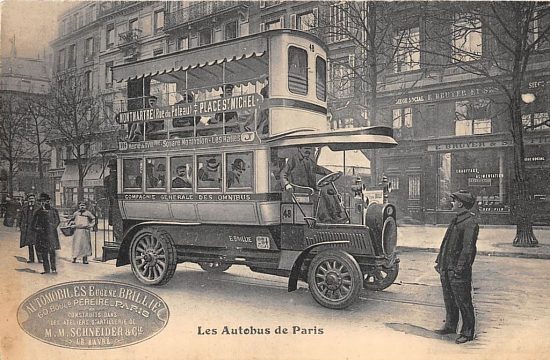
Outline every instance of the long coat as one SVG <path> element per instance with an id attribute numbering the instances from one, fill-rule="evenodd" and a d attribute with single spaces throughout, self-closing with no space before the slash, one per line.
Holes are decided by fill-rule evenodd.
<path id="1" fill-rule="evenodd" d="M 299 153 L 289 157 L 287 162 L 280 173 L 283 190 L 287 184 L 291 183 L 296 185 L 305 186 L 315 189 L 317 189 L 316 179 L 316 175 L 327 175 L 332 172 L 327 169 L 318 165 L 311 158 L 307 158 Z"/>
<path id="2" fill-rule="evenodd" d="M 471 275 L 472 267 L 476 254 L 476 244 L 479 230 L 479 226 L 476 221 L 474 215 L 468 211 L 464 211 L 458 215 L 451 223 L 448 228 L 445 235 L 438 255 L 436 261 L 438 267 L 441 272 L 451 270 L 458 274 L 462 274 L 466 276 Z"/>
<path id="3" fill-rule="evenodd" d="M 60 218 L 57 209 L 51 207 L 48 209 L 42 208 L 36 212 L 33 218 L 32 226 L 36 233 L 36 246 L 40 251 L 47 250 L 60 250 L 60 244 L 57 229 L 60 222 Z"/>
<path id="4" fill-rule="evenodd" d="M 36 239 L 36 234 L 32 226 L 32 222 L 34 215 L 41 207 L 35 204 L 31 206 L 27 204 L 22 207 L 20 214 L 18 222 L 20 227 L 21 232 L 20 237 L 20 246 L 21 248 L 26 246 L 35 245 Z"/>
<path id="5" fill-rule="evenodd" d="M 75 231 L 73 236 L 72 249 L 72 257 L 75 258 L 83 256 L 92 256 L 90 228 L 94 225 L 95 221 L 95 216 L 88 210 L 83 211 L 76 211 L 73 215 L 73 220 L 75 227 Z"/>

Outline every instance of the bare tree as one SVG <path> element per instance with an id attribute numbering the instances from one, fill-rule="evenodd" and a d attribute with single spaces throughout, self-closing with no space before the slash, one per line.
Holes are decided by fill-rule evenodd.
<path id="1" fill-rule="evenodd" d="M 79 201 L 84 200 L 84 180 L 92 165 L 100 163 L 97 144 L 102 142 L 100 129 L 102 121 L 103 103 L 100 98 L 94 95 L 87 83 L 84 75 L 82 79 L 76 75 L 60 79 L 53 86 L 45 101 L 42 105 L 42 109 L 47 115 L 45 120 L 52 138 L 68 147 L 78 169 L 78 185 L 77 192 Z"/>
<path id="2" fill-rule="evenodd" d="M 338 76 L 332 78 L 333 92 L 329 94 L 333 100 L 338 98 L 342 89 L 356 89 L 353 93 L 354 100 L 366 107 L 367 119 L 361 125 L 380 125 L 378 118 L 380 113 L 379 100 L 379 92 L 383 86 L 389 85 L 387 78 L 381 81 L 384 74 L 396 71 L 396 62 L 402 58 L 407 49 L 415 47 L 409 45 L 410 38 L 403 33 L 395 32 L 394 17 L 397 8 L 395 4 L 390 2 L 362 1 L 331 1 L 322 3 L 324 7 L 320 17 L 318 32 L 330 43 L 336 42 L 346 44 L 347 48 L 351 49 L 352 61 L 347 57 L 340 60 L 336 57 L 331 57 L 332 74 L 336 68 L 344 69 L 348 71 L 340 71 Z M 369 156 L 371 163 L 371 178 L 374 185 L 378 184 L 376 150 L 369 150 Z M 415 86 L 413 85 L 400 91 L 405 93 Z"/>
<path id="3" fill-rule="evenodd" d="M 27 116 L 24 102 L 17 94 L 9 93 L 3 93 L 0 102 L 0 160 L 6 161 L 8 168 L 8 175 L 7 179 L 8 189 L 8 194 L 13 195 L 14 187 L 14 180 L 20 168 L 21 161 L 29 154 L 29 147 L 26 141 L 24 141 L 24 136 L 27 130 Z"/>
<path id="4" fill-rule="evenodd" d="M 41 192 L 46 190 L 46 178 L 44 172 L 44 160 L 49 156 L 50 150 L 46 143 L 48 139 L 49 129 L 46 122 L 47 118 L 47 114 L 44 110 L 44 106 L 42 105 L 45 99 L 43 95 L 32 94 L 25 97 L 25 111 L 27 115 L 27 131 L 23 134 L 23 138 L 28 142 L 36 153 L 38 164 L 38 184 L 37 191 Z"/>
<path id="5" fill-rule="evenodd" d="M 530 203 L 532 199 L 524 162 L 524 126 L 522 120 L 522 92 L 526 87 L 529 77 L 541 70 L 535 66 L 541 63 L 546 55 L 538 50 L 549 46 L 550 24 L 550 14 L 548 4 L 536 2 L 479 2 L 423 3 L 422 12 L 428 29 L 421 48 L 424 53 L 423 66 L 431 67 L 452 65 L 461 69 L 465 73 L 471 74 L 488 81 L 503 94 L 509 121 L 508 128 L 513 140 L 513 169 L 511 211 L 517 225 L 516 235 L 513 241 L 514 246 L 534 246 L 538 243 L 533 232 L 532 223 L 533 208 Z"/>

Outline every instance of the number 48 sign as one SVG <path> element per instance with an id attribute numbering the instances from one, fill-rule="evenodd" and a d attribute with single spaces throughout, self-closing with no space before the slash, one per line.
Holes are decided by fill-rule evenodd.
<path id="1" fill-rule="evenodd" d="M 283 204 L 281 207 L 281 223 L 294 223 L 294 209 L 293 204 Z"/>

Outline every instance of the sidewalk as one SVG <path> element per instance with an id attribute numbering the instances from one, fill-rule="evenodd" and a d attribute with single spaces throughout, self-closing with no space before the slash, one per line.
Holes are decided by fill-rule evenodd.
<path id="1" fill-rule="evenodd" d="M 534 227 L 534 233 L 539 243 L 537 247 L 532 248 L 518 247 L 511 246 L 516 232 L 515 226 L 505 226 L 481 225 L 477 243 L 477 255 L 492 256 L 517 257 L 543 259 L 550 259 L 550 227 L 538 226 Z M 438 252 L 446 230 L 446 226 L 435 225 L 407 225 L 403 224 L 398 226 L 398 251 L 417 251 Z"/>

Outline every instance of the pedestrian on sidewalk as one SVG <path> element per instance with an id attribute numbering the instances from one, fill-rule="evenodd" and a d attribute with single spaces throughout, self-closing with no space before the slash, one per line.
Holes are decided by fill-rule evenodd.
<path id="1" fill-rule="evenodd" d="M 43 192 L 39 197 L 39 203 L 41 207 L 35 214 L 32 221 L 32 227 L 36 233 L 36 247 L 40 254 L 41 252 L 44 270 L 41 274 L 57 273 L 56 266 L 56 255 L 55 251 L 60 249 L 60 244 L 57 230 L 60 220 L 58 211 L 50 203 L 51 199 L 49 195 Z"/>
<path id="2" fill-rule="evenodd" d="M 36 234 L 34 230 L 31 225 L 34 215 L 41 209 L 36 203 L 36 196 L 31 193 L 27 195 L 27 202 L 22 208 L 19 215 L 18 223 L 21 231 L 20 238 L 20 248 L 27 246 L 29 255 L 28 258 L 27 263 L 34 263 L 35 255 Z M 39 263 L 42 262 L 42 257 L 39 251 L 36 249 L 37 255 L 37 259 Z"/>
<path id="3" fill-rule="evenodd" d="M 475 205 L 475 197 L 467 191 L 461 190 L 452 194 L 452 208 L 457 214 L 450 224 L 444 236 L 436 262 L 435 269 L 440 275 L 446 312 L 445 326 L 435 332 L 442 335 L 447 334 L 456 334 L 457 327 L 460 313 L 462 320 L 462 327 L 460 331 L 460 336 L 455 340 L 458 345 L 474 339 L 475 321 L 475 314 L 471 296 L 472 268 L 476 253 L 476 244 L 479 230 L 479 226 L 476 221 L 475 214 L 468 211 Z"/>
<path id="4" fill-rule="evenodd" d="M 78 257 L 82 257 L 83 264 L 88 264 L 87 257 L 92 255 L 91 242 L 91 236 L 90 231 L 93 227 L 95 223 L 95 216 L 90 211 L 86 209 L 86 203 L 82 200 L 79 204 L 79 209 L 74 213 L 70 219 L 70 223 L 75 227 L 72 244 L 72 253 L 73 263 L 76 263 Z"/>

